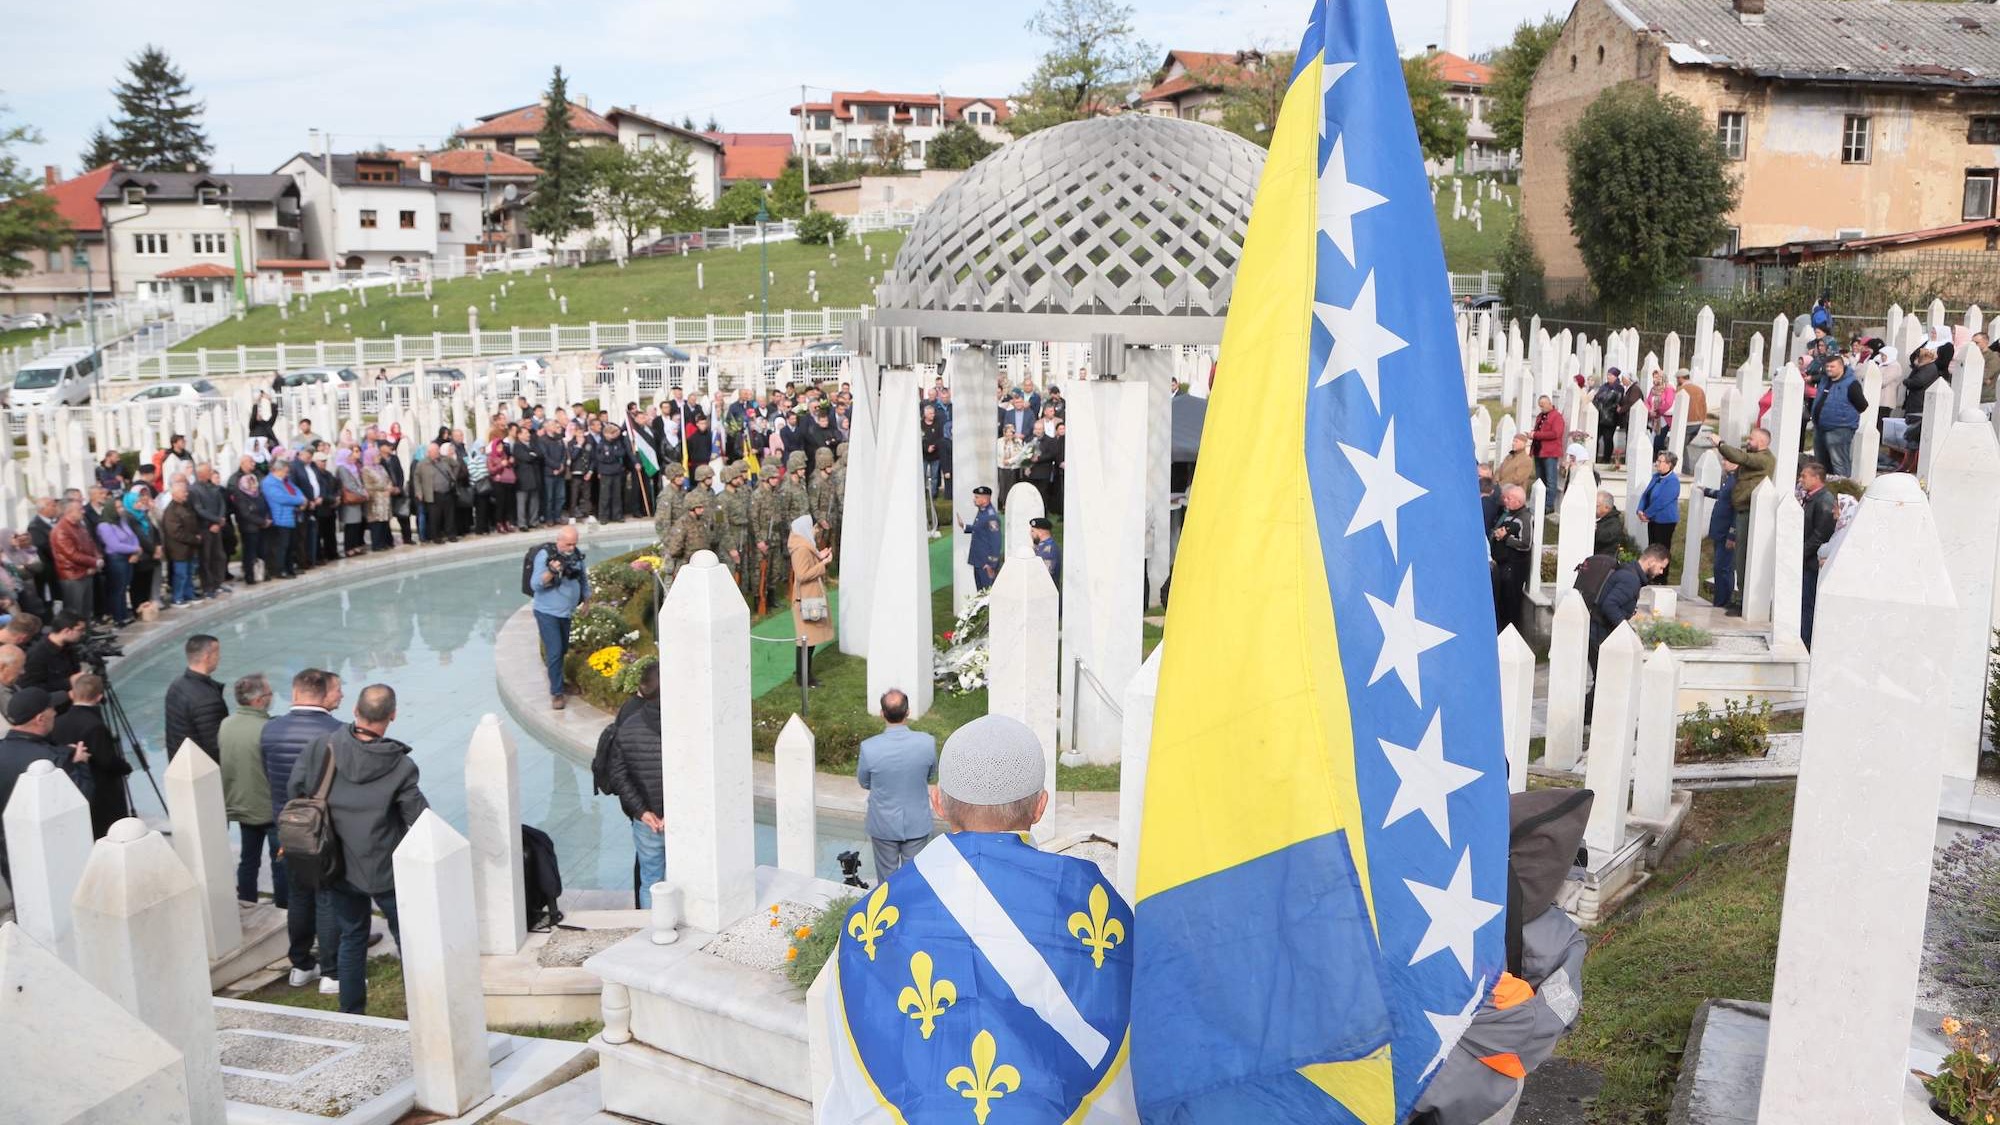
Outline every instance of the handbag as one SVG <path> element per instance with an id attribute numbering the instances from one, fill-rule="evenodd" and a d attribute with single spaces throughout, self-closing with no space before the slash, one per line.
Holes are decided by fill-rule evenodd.
<path id="1" fill-rule="evenodd" d="M 369 496 L 364 492 L 357 492 L 342 486 L 341 501 L 342 506 L 353 505 L 366 505 L 369 501 Z"/>
<path id="2" fill-rule="evenodd" d="M 828 619 L 828 601 L 824 596 L 818 597 L 802 597 L 799 604 L 801 620 L 810 623 L 819 623 Z"/>

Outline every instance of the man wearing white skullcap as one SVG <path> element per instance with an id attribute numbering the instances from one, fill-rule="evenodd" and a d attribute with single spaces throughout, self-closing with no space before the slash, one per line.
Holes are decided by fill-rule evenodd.
<path id="1" fill-rule="evenodd" d="M 1044 750 L 1032 730 L 1014 719 L 987 715 L 960 728 L 945 742 L 930 803 L 948 829 L 855 905 L 846 917 L 835 959 L 827 1029 L 834 1039 L 834 1077 L 816 1099 L 817 1125 L 902 1120 L 912 1125 L 965 1119 L 969 1098 L 979 1106 L 1012 1111 L 1005 1119 L 1120 1125 L 1139 1121 L 1124 1063 L 1130 1012 L 1132 912 L 1095 862 L 1036 850 L 1025 833 L 1047 810 Z"/>

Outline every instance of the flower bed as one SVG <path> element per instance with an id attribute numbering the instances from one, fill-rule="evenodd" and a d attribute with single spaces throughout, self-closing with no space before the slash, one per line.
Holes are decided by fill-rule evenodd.
<path id="1" fill-rule="evenodd" d="M 635 693 L 644 668 L 657 661 L 655 574 L 660 560 L 652 549 L 644 547 L 590 566 L 591 601 L 572 621 L 569 649 L 564 664 L 566 683 L 585 700 L 606 711 L 614 712 Z"/>

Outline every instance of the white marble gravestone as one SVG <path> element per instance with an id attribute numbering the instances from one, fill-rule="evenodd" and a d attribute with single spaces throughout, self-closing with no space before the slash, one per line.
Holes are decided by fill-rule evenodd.
<path id="1" fill-rule="evenodd" d="M 1117 872 L 1117 887 L 1128 902 L 1137 902 L 1137 878 L 1142 839 L 1145 787 L 1149 759 L 1154 707 L 1165 646 L 1163 642 L 1154 648 L 1126 687 L 1123 697 L 1124 711 L 1120 771 Z"/>
<path id="2" fill-rule="evenodd" d="M 202 891 L 204 905 L 202 924 L 210 961 L 234 950 L 242 944 L 241 914 L 235 898 L 235 861 L 231 850 L 220 768 L 191 740 L 185 740 L 163 773 L 162 781 L 173 832 L 173 849 Z"/>
<path id="3" fill-rule="evenodd" d="M 1677 656 L 1663 643 L 1644 660 L 1640 678 L 1632 790 L 1631 815 L 1647 820 L 1664 821 L 1670 812 L 1673 764 L 1678 723 L 1677 706 L 1681 668 Z"/>
<path id="4" fill-rule="evenodd" d="M 400 920 L 398 945 L 406 993 L 417 1109 L 452 1115 L 463 1113 L 493 1093 L 478 954 L 488 921 L 475 913 L 475 849 L 433 810 L 427 808 L 394 851 L 393 866 Z"/>
<path id="5" fill-rule="evenodd" d="M 1117 761 L 1121 725 L 1114 696 L 1138 669 L 1142 654 L 1146 420 L 1150 390 L 1144 383 L 1096 381 L 1075 384 L 1066 395 L 1069 404 L 1064 505 L 1066 535 L 1063 572 L 1061 685 L 1065 715 L 1076 716 L 1066 727 L 1076 741 L 1064 747 L 1099 765 Z"/>
<path id="6" fill-rule="evenodd" d="M 483 715 L 471 738 L 464 764 L 468 834 L 472 855 L 472 893 L 476 911 L 479 953 L 509 957 L 519 951 L 526 937 L 526 900 L 524 854 L 522 842 L 522 804 L 518 756 L 512 737 L 494 714 Z"/>
<path id="7" fill-rule="evenodd" d="M 1052 782 L 1057 750 L 1059 615 L 1060 595 L 1042 560 L 1028 552 L 1010 553 L 994 585 L 989 610 L 988 713 L 1015 718 L 1035 732 L 1042 745 Z"/>
<path id="8" fill-rule="evenodd" d="M 964 408 L 953 422 L 951 503 L 953 511 L 967 517 L 973 511 L 974 487 L 998 488 L 997 445 L 976 425 L 971 409 Z M 969 346 L 949 355 L 945 364 L 945 377 L 955 403 L 972 404 L 990 400 L 996 384 L 997 369 L 992 352 L 983 347 Z M 976 588 L 972 567 L 966 562 L 967 551 L 953 550 L 954 611 L 962 615 Z M 962 539 L 954 538 L 954 546 L 962 546 Z M 811 875 L 810 868 L 800 873 Z"/>
<path id="9" fill-rule="evenodd" d="M 853 383 L 847 475 L 843 496 L 843 523 L 839 557 L 840 592 L 837 601 L 837 635 L 839 651 L 850 656 L 868 655 L 869 609 L 879 536 L 877 464 L 878 452 L 875 415 L 879 369 L 874 360 L 863 356 L 855 365 L 858 377 Z"/>
<path id="10" fill-rule="evenodd" d="M 14 916 L 26 934 L 43 947 L 73 965 L 76 960 L 71 901 L 92 849 L 92 826 L 87 802 L 66 773 L 47 761 L 35 761 L 19 777 L 3 814 Z"/>
<path id="11" fill-rule="evenodd" d="M 880 695 L 893 688 L 908 695 L 911 719 L 921 718 L 932 703 L 933 641 L 929 572 L 929 540 L 919 438 L 918 373 L 912 368 L 887 368 L 883 373 L 876 490 L 877 521 L 873 529 L 879 538 L 872 569 L 867 647 L 867 704 L 870 714 L 878 714 Z M 1072 438 L 1070 459 L 1074 466 L 1076 443 Z"/>
<path id="12" fill-rule="evenodd" d="M 1596 511 L 1597 478 L 1591 466 L 1579 463 L 1571 471 L 1570 479 L 1560 499 L 1556 570 L 1552 596 L 1558 599 L 1575 585 L 1576 569 L 1593 553 Z M 1539 568 L 1539 555 L 1533 563 Z"/>
<path id="13" fill-rule="evenodd" d="M 1511 623 L 1498 636 L 1503 741 L 1508 769 L 1509 792 L 1524 792 L 1527 787 L 1530 735 L 1536 663 L 1535 654 Z"/>
<path id="14" fill-rule="evenodd" d="M 1543 765 L 1551 769 L 1568 770 L 1574 769 L 1583 748 L 1585 702 L 1590 673 L 1588 665 L 1589 611 L 1582 597 L 1572 590 L 1558 596 L 1551 633 L 1549 686 Z"/>
<path id="15" fill-rule="evenodd" d="M 1946 777 L 1975 778 L 1980 753 L 1984 747 L 1982 724 L 1992 632 L 1995 570 L 2000 551 L 2000 441 L 1978 407 L 1972 407 L 1954 425 L 1932 468 L 1929 484 L 1931 508 L 1947 571 L 1960 611 L 1952 626 L 1949 706 L 1941 761 Z"/>
<path id="16" fill-rule="evenodd" d="M 1630 775 L 1643 654 L 1641 644 L 1628 623 L 1621 623 L 1600 646 L 1585 787 L 1596 793 L 1583 840 L 1593 854 L 1612 854 L 1624 846 Z"/>
<path id="17" fill-rule="evenodd" d="M 775 757 L 777 868 L 811 878 L 816 871 L 815 736 L 800 716 L 793 714 L 788 720 L 775 741 L 774 750 Z"/>

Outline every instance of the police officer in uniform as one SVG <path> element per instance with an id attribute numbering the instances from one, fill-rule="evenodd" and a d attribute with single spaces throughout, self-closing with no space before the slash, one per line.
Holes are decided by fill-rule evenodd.
<path id="1" fill-rule="evenodd" d="M 1052 522 L 1045 518 L 1037 517 L 1029 522 L 1034 555 L 1043 561 L 1053 581 L 1060 590 L 1061 583 L 1062 552 L 1054 537 Z"/>
<path id="2" fill-rule="evenodd" d="M 971 537 L 966 561 L 972 567 L 976 589 L 983 591 L 989 589 L 996 578 L 1004 556 L 1004 541 L 998 514 L 992 506 L 992 488 L 982 485 L 973 489 L 974 507 L 973 517 L 969 523 L 962 518 L 958 519 L 959 526 Z"/>

